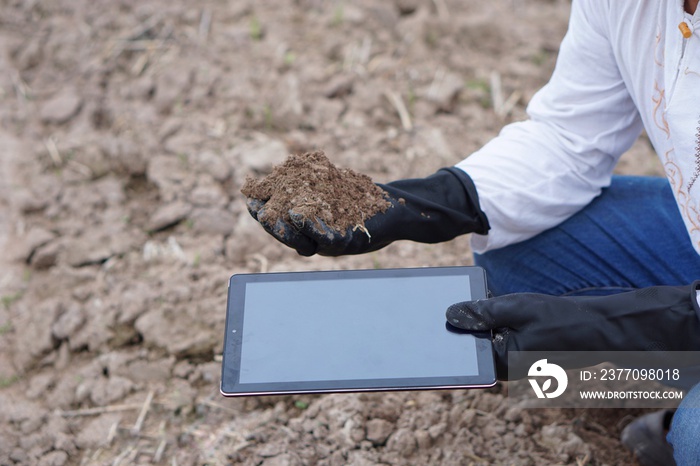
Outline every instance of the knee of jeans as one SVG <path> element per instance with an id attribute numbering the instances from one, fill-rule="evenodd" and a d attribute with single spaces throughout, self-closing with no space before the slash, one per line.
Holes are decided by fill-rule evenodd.
<path id="1" fill-rule="evenodd" d="M 696 440 L 700 438 L 700 386 L 696 386 L 689 392 L 688 392 L 673 417 L 670 430 L 667 439 L 674 449 L 674 456 L 679 464 L 700 464 L 700 443 Z M 686 460 L 691 458 L 694 460 L 690 462 Z"/>

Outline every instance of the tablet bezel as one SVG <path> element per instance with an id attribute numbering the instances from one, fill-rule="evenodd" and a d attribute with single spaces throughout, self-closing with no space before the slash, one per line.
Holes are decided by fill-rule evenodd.
<path id="1" fill-rule="evenodd" d="M 471 333 L 475 338 L 477 355 L 478 375 L 377 379 L 329 380 L 291 382 L 250 383 L 242 384 L 238 382 L 242 343 L 244 310 L 245 300 L 245 291 L 247 283 L 341 279 L 352 278 L 399 278 L 404 277 L 469 276 L 471 300 L 483 299 L 487 297 L 486 275 L 483 269 L 476 266 L 459 266 L 455 267 L 434 267 L 391 269 L 376 269 L 238 274 L 231 276 L 229 283 L 220 392 L 225 396 L 269 395 L 292 394 L 389 391 L 439 389 L 486 388 L 496 384 L 495 365 L 490 332 Z M 451 328 L 454 332 L 464 332 L 457 329 Z"/>

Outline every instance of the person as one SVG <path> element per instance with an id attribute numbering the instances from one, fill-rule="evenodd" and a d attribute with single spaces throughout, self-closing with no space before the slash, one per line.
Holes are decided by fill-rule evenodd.
<path id="1" fill-rule="evenodd" d="M 442 169 L 431 176 L 382 184 L 393 207 L 366 220 L 365 231 L 335 231 L 322 223 L 290 211 L 290 221 L 260 222 L 271 235 L 306 256 L 316 254 L 335 256 L 370 252 L 400 239 L 433 243 L 470 233 L 476 264 L 486 268 L 492 299 L 454 304 L 446 311 L 449 323 L 470 330 L 493 330 L 499 378 L 507 378 L 507 352 L 518 350 L 630 351 L 655 349 L 700 351 L 700 313 L 697 296 L 700 276 L 700 18 L 696 0 L 573 0 L 569 25 L 552 77 L 527 106 L 528 119 L 505 126 L 497 137 L 455 166 Z M 640 418 L 626 427 L 622 442 L 634 451 L 641 464 L 700 464 L 700 387 L 693 387 L 675 412 L 664 411 Z M 612 175 L 619 158 L 644 129 L 665 168 L 666 178 Z M 249 212 L 257 219 L 266 219 L 263 200 L 248 199 Z"/>

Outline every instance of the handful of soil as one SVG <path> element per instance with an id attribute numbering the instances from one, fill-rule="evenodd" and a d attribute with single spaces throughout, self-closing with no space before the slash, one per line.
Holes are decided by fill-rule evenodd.
<path id="1" fill-rule="evenodd" d="M 390 208 L 391 204 L 386 198 L 386 193 L 367 176 L 348 169 L 340 169 L 334 166 L 321 150 L 302 154 L 292 154 L 281 164 L 274 167 L 271 174 L 260 180 L 248 177 L 241 191 L 247 197 L 266 201 L 264 217 L 257 220 L 273 225 L 279 219 L 290 222 L 289 209 L 301 215 L 306 219 L 321 220 L 330 227 L 343 233 L 349 228 L 358 228 L 366 232 L 364 225 L 365 220 Z"/>

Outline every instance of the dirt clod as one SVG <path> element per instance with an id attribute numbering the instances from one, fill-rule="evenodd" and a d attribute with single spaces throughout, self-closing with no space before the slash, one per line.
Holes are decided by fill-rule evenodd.
<path id="1" fill-rule="evenodd" d="M 323 151 L 316 151 L 302 154 L 291 154 L 283 164 L 275 166 L 271 174 L 259 181 L 248 177 L 241 191 L 247 197 L 265 201 L 265 217 L 258 220 L 272 224 L 279 218 L 290 222 L 289 210 L 291 210 L 306 219 L 318 219 L 340 232 L 359 225 L 364 226 L 365 220 L 378 213 L 386 211 L 392 205 L 385 197 L 386 193 L 367 176 L 348 169 L 341 169 L 332 164 Z"/>

